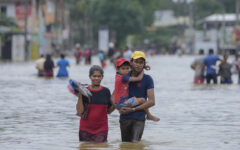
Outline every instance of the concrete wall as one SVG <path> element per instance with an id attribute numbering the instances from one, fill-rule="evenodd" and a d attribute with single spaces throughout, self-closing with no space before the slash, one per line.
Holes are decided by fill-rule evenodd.
<path id="1" fill-rule="evenodd" d="M 6 7 L 6 12 L 7 10 L 6 15 L 7 17 L 16 18 L 16 17 L 15 13 L 16 15 L 15 10 L 15 3 L 11 2 L 2 2 L 4 3 L 0 3 L 0 7 Z"/>

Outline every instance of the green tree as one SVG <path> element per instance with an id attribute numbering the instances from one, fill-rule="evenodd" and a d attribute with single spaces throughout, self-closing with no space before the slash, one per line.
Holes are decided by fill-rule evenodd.
<path id="1" fill-rule="evenodd" d="M 89 10 L 86 10 L 87 7 L 86 6 L 88 5 L 87 0 L 65 0 L 65 3 L 70 10 L 70 21 L 71 33 L 74 43 L 80 42 L 83 45 L 88 42 L 86 38 L 86 16 L 85 12 Z"/>
<path id="2" fill-rule="evenodd" d="M 144 13 L 143 12 L 144 22 L 144 26 L 151 26 L 154 20 L 154 12 L 157 10 L 169 9 L 173 9 L 173 2 L 169 0 L 139 0 L 140 3 L 143 9 Z"/>
<path id="3" fill-rule="evenodd" d="M 195 10 L 194 8 L 195 12 L 194 10 L 195 19 L 198 20 L 210 15 L 217 13 L 224 13 L 225 11 L 225 10 L 224 6 L 222 2 L 218 0 L 195 0 L 194 2 L 194 6 Z"/>
<path id="4" fill-rule="evenodd" d="M 14 20 L 1 13 L 0 14 L 0 26 L 15 27 L 17 26 Z"/>
<path id="5" fill-rule="evenodd" d="M 99 1 L 95 0 L 92 5 L 91 9 L 92 19 L 94 26 L 94 30 L 96 34 L 98 30 L 98 29 L 103 26 L 107 27 L 112 31 L 116 32 L 116 36 L 117 40 L 121 43 L 124 43 L 126 36 L 130 34 L 135 34 L 143 31 L 144 27 L 143 14 L 144 12 L 141 5 L 140 6 L 139 0 L 104 0 Z"/>
<path id="6" fill-rule="evenodd" d="M 221 0 L 221 2 L 223 5 L 225 9 L 225 12 L 228 13 L 235 13 L 235 6 L 236 8 L 235 4 L 236 0 Z"/>

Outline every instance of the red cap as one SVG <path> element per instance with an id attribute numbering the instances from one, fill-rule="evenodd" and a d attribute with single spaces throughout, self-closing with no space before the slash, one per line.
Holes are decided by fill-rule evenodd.
<path id="1" fill-rule="evenodd" d="M 116 67 L 118 67 L 122 65 L 123 63 L 128 62 L 128 63 L 130 62 L 126 59 L 124 58 L 121 58 L 117 59 L 116 63 Z"/>

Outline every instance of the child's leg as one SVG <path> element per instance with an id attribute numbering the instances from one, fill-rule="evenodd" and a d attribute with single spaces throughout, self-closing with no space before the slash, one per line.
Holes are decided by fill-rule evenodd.
<path id="1" fill-rule="evenodd" d="M 144 110 L 147 115 L 147 120 L 151 120 L 156 122 L 160 121 L 160 118 L 157 117 L 152 115 L 149 111 L 149 109 L 144 109 Z"/>

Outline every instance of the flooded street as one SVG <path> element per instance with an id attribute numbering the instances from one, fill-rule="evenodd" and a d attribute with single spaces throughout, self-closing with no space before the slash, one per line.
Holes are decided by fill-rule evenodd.
<path id="1" fill-rule="evenodd" d="M 56 78 L 50 79 L 40 78 L 36 76 L 36 70 L 33 62 L 23 63 L 0 63 L 0 149 L 3 150 L 69 150 L 90 149 L 115 150 L 119 149 L 124 150 L 133 149 L 140 150 L 195 150 L 199 149 L 210 150 L 240 150 L 240 85 L 236 84 L 236 76 L 233 77 L 234 85 L 193 85 L 192 82 L 194 72 L 190 69 L 190 65 L 194 58 L 191 56 L 155 56 L 146 58 L 152 70 L 145 72 L 153 77 L 155 84 L 155 89 L 156 105 L 150 109 L 151 113 L 160 117 L 160 122 L 146 121 L 146 125 L 143 136 L 142 141 L 137 144 L 121 142 L 119 123 L 119 113 L 115 110 L 109 117 L 109 129 L 108 142 L 99 144 L 89 143 L 79 143 L 78 138 L 79 117 L 77 117 L 75 107 L 78 99 L 67 91 L 68 79 L 62 79 Z M 81 65 L 76 66 L 74 60 L 70 58 L 71 67 L 69 68 L 70 78 L 86 83 L 90 83 L 88 76 L 88 71 L 90 67 Z M 109 64 L 105 70 L 104 78 L 101 84 L 109 88 L 113 92 L 115 70 Z M 93 64 L 99 64 L 98 58 L 93 58 Z M 58 69 L 54 69 L 56 74 Z"/>

